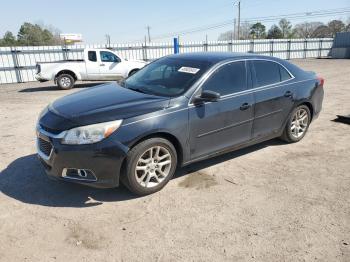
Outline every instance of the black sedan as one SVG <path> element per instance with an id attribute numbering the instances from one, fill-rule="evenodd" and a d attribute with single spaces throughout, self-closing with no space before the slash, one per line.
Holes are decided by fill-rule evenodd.
<path id="1" fill-rule="evenodd" d="M 312 72 L 307 72 L 286 61 L 275 58 L 250 54 L 228 53 L 189 53 L 168 56 L 155 61 L 133 75 L 120 84 L 112 83 L 101 85 L 66 96 L 52 103 L 41 113 L 37 126 L 37 144 L 39 157 L 47 173 L 50 177 L 98 187 L 117 187 L 120 180 L 133 192 L 140 195 L 150 194 L 159 190 L 167 184 L 178 166 L 182 166 L 226 152 L 278 137 L 290 143 L 300 141 L 305 135 L 310 124 L 320 113 L 324 94 L 323 87 L 324 80 Z"/>

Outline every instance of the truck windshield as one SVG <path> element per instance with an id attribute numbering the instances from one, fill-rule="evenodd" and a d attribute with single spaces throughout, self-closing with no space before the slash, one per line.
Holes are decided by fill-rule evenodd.
<path id="1" fill-rule="evenodd" d="M 125 87 L 143 93 L 156 95 L 170 97 L 178 96 L 186 92 L 196 80 L 197 80 L 208 70 L 212 63 L 205 61 L 196 61 L 184 59 L 172 58 L 162 58 L 150 64 L 125 80 L 121 85 Z"/>

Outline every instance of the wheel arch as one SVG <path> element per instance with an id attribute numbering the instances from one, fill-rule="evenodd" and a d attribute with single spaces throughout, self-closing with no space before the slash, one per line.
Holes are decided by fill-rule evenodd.
<path id="1" fill-rule="evenodd" d="M 156 133 L 147 134 L 145 135 L 132 142 L 129 147 L 129 151 L 130 150 L 138 144 L 148 139 L 153 138 L 162 138 L 167 140 L 172 143 L 175 148 L 177 156 L 177 160 L 178 166 L 181 166 L 183 161 L 183 148 L 178 138 L 172 134 L 169 133 L 164 131 L 154 132 Z M 125 157 L 121 165 L 120 170 L 120 176 L 125 175 L 124 173 L 125 169 L 126 161 L 127 158 Z"/>
<path id="2" fill-rule="evenodd" d="M 78 76 L 73 70 L 65 69 L 61 69 L 63 70 L 59 70 L 55 75 L 55 79 L 56 79 L 60 76 L 59 75 L 63 74 L 67 74 L 71 75 L 74 79 L 76 81 L 78 80 Z"/>
<path id="3" fill-rule="evenodd" d="M 178 161 L 178 163 L 182 163 L 183 159 L 183 148 L 178 138 L 172 134 L 168 132 L 164 131 L 158 131 L 160 132 L 150 133 L 152 134 L 147 134 L 141 137 L 136 140 L 129 146 L 129 150 L 130 150 L 138 144 L 140 144 L 139 143 L 151 138 L 162 138 L 167 140 L 173 144 L 176 150 Z"/>
<path id="4" fill-rule="evenodd" d="M 314 113 L 314 109 L 312 103 L 309 101 L 303 101 L 299 102 L 296 106 L 297 107 L 303 105 L 307 106 L 309 108 L 311 116 L 311 122 L 313 119 Z"/>

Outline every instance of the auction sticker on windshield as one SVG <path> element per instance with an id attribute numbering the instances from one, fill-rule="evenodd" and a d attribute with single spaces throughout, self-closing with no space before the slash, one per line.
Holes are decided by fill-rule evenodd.
<path id="1" fill-rule="evenodd" d="M 195 74 L 201 69 L 189 67 L 180 67 L 182 68 L 178 69 L 178 72 L 190 73 L 191 74 Z"/>

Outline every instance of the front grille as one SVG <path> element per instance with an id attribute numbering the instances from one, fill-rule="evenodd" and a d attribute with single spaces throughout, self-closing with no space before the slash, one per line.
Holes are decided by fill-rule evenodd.
<path id="1" fill-rule="evenodd" d="M 58 134 L 62 132 L 62 130 L 53 129 L 42 125 L 40 125 L 42 129 L 49 133 L 57 135 Z"/>
<path id="2" fill-rule="evenodd" d="M 52 148 L 52 144 L 51 143 L 47 141 L 42 139 L 43 138 L 38 138 L 38 146 L 40 151 L 47 156 L 50 156 Z"/>

